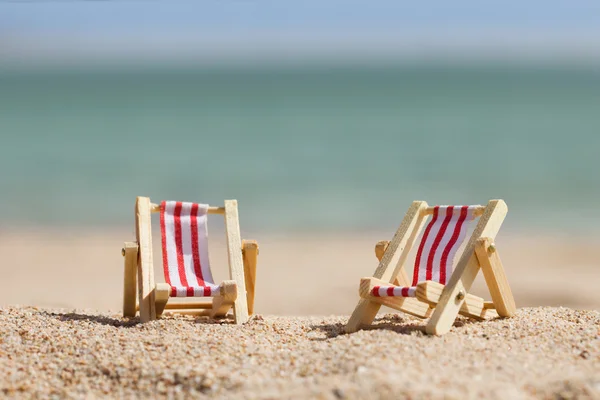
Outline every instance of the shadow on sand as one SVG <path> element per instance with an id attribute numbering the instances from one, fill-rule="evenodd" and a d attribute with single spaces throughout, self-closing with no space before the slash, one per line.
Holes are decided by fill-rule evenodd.
<path id="1" fill-rule="evenodd" d="M 64 322 L 67 321 L 86 321 L 109 326 L 128 328 L 141 324 L 139 317 L 135 317 L 131 318 L 127 317 L 119 317 L 115 318 L 99 315 L 91 315 L 74 312 L 61 313 L 55 312 L 43 312 L 42 314 L 52 317 Z M 176 316 L 167 315 L 157 320 L 160 321 L 176 319 L 180 321 L 192 323 L 209 325 L 216 324 L 220 325 L 227 324 L 233 324 L 233 320 L 227 319 L 212 319 L 205 317 L 183 318 Z"/>
<path id="2" fill-rule="evenodd" d="M 405 335 L 424 336 L 429 336 L 425 334 L 426 320 L 421 320 L 411 317 L 407 317 L 394 314 L 387 314 L 380 317 L 376 318 L 372 324 L 361 329 L 362 331 L 377 330 L 386 330 Z M 317 325 L 311 325 L 311 331 L 324 333 L 325 337 L 320 336 L 312 339 L 317 341 L 331 339 L 341 335 L 346 335 L 344 330 L 345 324 L 341 323 L 329 324 L 324 323 Z M 456 320 L 453 326 L 457 328 L 480 322 L 459 316 Z"/>
<path id="3" fill-rule="evenodd" d="M 396 315 L 385 315 L 375 319 L 375 321 L 369 326 L 362 328 L 363 331 L 374 330 L 388 330 L 399 334 L 410 335 L 416 334 L 420 336 L 425 334 L 425 324 L 417 325 L 414 324 L 415 320 Z M 344 330 L 345 324 L 341 323 L 334 324 L 328 324 L 312 325 L 310 330 L 325 333 L 326 338 L 316 338 L 312 340 L 324 340 L 334 338 L 341 335 L 346 335 Z"/>

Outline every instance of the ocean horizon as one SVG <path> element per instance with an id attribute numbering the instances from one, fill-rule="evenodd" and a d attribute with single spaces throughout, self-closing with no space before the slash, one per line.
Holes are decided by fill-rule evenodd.
<path id="1" fill-rule="evenodd" d="M 219 204 L 223 199 L 238 198 L 242 222 L 245 229 L 274 232 L 359 231 L 395 228 L 412 200 L 425 200 L 432 204 L 483 204 L 491 198 L 503 198 L 509 205 L 508 229 L 560 233 L 599 233 L 600 165 L 600 68 L 592 66 L 502 65 L 367 65 L 357 66 L 186 67 L 85 69 L 0 69 L 0 217 L 2 229 L 14 227 L 130 227 L 136 195 L 147 195 L 156 201 L 171 199 Z"/>

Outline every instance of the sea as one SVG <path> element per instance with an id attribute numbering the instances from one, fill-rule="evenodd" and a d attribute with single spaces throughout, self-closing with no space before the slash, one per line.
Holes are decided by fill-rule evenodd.
<path id="1" fill-rule="evenodd" d="M 376 65 L 152 66 L 97 68 L 0 68 L 0 230 L 44 227 L 77 228 L 103 228 L 131 226 L 136 195 L 150 196 L 153 201 L 180 200 L 221 205 L 224 199 L 238 199 L 242 229 L 279 234 L 309 232 L 350 232 L 394 230 L 413 200 L 424 200 L 431 204 L 484 204 L 490 199 L 503 198 L 509 207 L 506 229 L 518 232 L 581 234 L 600 233 L 600 67 L 592 65 L 515 65 L 483 64 L 447 65 L 427 63 L 404 65 Z"/>

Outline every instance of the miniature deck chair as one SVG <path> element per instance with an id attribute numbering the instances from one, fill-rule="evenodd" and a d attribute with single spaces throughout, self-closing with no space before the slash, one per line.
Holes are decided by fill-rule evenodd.
<path id="1" fill-rule="evenodd" d="M 379 242 L 376 247 L 376 255 L 380 262 L 373 276 L 361 280 L 359 292 L 361 298 L 345 329 L 349 334 L 366 325 L 371 324 L 382 305 L 422 318 L 431 317 L 426 327 L 426 333 L 440 335 L 449 331 L 458 313 L 479 320 L 499 316 L 508 317 L 515 315 L 516 307 L 502 264 L 493 241 L 507 213 L 506 203 L 501 200 L 491 200 L 487 206 L 444 206 L 428 207 L 427 203 L 422 201 L 413 202 L 391 242 Z M 424 232 L 416 255 L 412 283 L 408 280 L 404 267 L 408 254 L 424 226 L 430 214 L 432 217 Z M 489 302 L 468 293 L 481 267 L 492 298 Z M 479 221 L 457 264 L 456 269 L 452 272 L 454 258 L 466 235 L 467 224 L 478 217 Z M 401 252 L 396 266 L 393 270 L 389 266 L 397 251 Z"/>
<path id="2" fill-rule="evenodd" d="M 232 307 L 236 324 L 244 323 L 253 312 L 256 268 L 258 249 L 257 243 L 253 241 L 241 241 L 236 200 L 226 200 L 223 207 L 211 207 L 199 204 L 169 201 L 163 201 L 160 205 L 152 204 L 148 197 L 138 197 L 135 204 L 137 242 L 126 242 L 122 252 L 125 259 L 123 311 L 124 316 L 134 317 L 138 308 L 141 322 L 153 320 L 165 310 L 197 315 L 207 315 L 211 317 L 224 317 Z M 223 214 L 225 218 L 230 280 L 223 281 L 220 285 L 215 285 L 209 263 L 207 237 L 207 214 Z M 153 269 L 151 218 L 152 212 L 159 212 L 164 270 L 166 283 L 155 283 Z M 200 302 L 168 302 L 170 297 L 206 297 L 211 299 Z"/>

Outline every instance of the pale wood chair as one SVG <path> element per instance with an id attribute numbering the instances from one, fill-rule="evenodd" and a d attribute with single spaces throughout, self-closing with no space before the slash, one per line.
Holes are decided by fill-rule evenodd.
<path id="1" fill-rule="evenodd" d="M 232 307 L 235 324 L 245 323 L 253 312 L 258 245 L 255 241 L 242 241 L 240 235 L 237 200 L 225 200 L 223 207 L 211 207 L 201 204 L 177 202 L 165 202 L 153 205 L 148 197 L 138 197 L 135 204 L 136 242 L 126 242 L 122 252 L 125 259 L 123 309 L 123 316 L 134 317 L 139 309 L 141 323 L 152 320 L 160 316 L 164 311 L 224 318 Z M 207 218 L 208 214 L 224 214 L 230 278 L 218 285 L 213 281 L 208 254 Z M 156 283 L 154 279 L 151 220 L 151 213 L 159 213 L 160 217 L 163 264 L 166 283 Z M 203 297 L 202 301 L 182 302 L 168 301 L 172 297 Z"/>
<path id="2" fill-rule="evenodd" d="M 429 334 L 441 335 L 450 330 L 458 314 L 479 320 L 496 317 L 512 317 L 516 311 L 514 299 L 494 242 L 496 236 L 508 211 L 506 204 L 503 200 L 491 200 L 487 206 L 442 206 L 430 207 L 423 201 L 413 202 L 392 240 L 379 242 L 376 246 L 376 255 L 380 262 L 373 276 L 362 279 L 359 290 L 360 300 L 345 328 L 347 333 L 352 333 L 371 323 L 382 305 L 422 318 L 430 318 L 425 330 Z M 481 268 L 493 301 L 487 301 L 467 293 Z M 425 229 L 416 257 L 412 283 L 408 278 L 404 267 L 409 253 L 431 214 L 432 219 Z M 465 236 L 467 223 L 475 218 L 479 220 L 453 272 L 453 259 Z M 389 267 L 398 250 L 400 254 L 395 268 Z"/>

